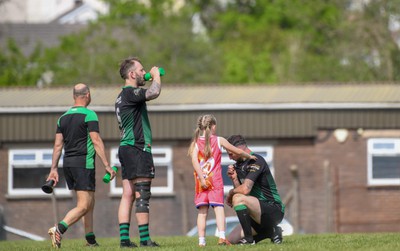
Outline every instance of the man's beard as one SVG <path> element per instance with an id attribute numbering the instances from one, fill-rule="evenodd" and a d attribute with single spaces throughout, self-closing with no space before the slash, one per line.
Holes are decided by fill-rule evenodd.
<path id="1" fill-rule="evenodd" d="M 146 83 L 143 77 L 141 77 L 137 74 L 136 73 L 136 77 L 137 85 L 140 86 L 144 86 Z"/>

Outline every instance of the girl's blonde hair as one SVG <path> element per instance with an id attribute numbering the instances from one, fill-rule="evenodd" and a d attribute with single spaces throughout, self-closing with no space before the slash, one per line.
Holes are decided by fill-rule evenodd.
<path id="1" fill-rule="evenodd" d="M 212 115 L 208 114 L 206 115 L 202 115 L 198 117 L 197 122 L 197 126 L 194 132 L 194 134 L 188 151 L 188 155 L 191 156 L 192 153 L 196 143 L 201 134 L 204 132 L 205 140 L 205 146 L 203 154 L 204 154 L 205 159 L 207 159 L 211 157 L 212 153 L 211 144 L 210 146 L 211 127 L 217 123 L 216 118 Z"/>

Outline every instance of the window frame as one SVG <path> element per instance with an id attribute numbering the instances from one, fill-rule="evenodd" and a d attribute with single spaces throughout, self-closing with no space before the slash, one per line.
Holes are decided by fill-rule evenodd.
<path id="1" fill-rule="evenodd" d="M 22 149 L 9 149 L 8 154 L 8 183 L 7 192 L 8 196 L 13 197 L 45 197 L 51 196 L 51 194 L 47 194 L 42 191 L 41 187 L 33 188 L 13 188 L 14 184 L 14 180 L 13 173 L 14 168 L 21 168 L 23 167 L 34 168 L 46 166 L 51 166 L 52 162 L 52 159 L 45 159 L 43 155 L 48 155 L 52 156 L 53 152 L 53 148 L 26 148 Z M 71 192 L 66 186 L 63 188 L 57 187 L 54 191 L 55 195 L 71 196 Z M 34 155 L 34 160 L 15 160 L 13 157 L 20 154 L 27 154 Z M 63 165 L 63 159 L 61 155 L 58 166 L 60 171 Z M 50 173 L 50 167 L 49 170 Z"/>
<path id="2" fill-rule="evenodd" d="M 172 147 L 164 147 L 152 146 L 152 150 L 153 160 L 156 171 L 156 178 L 157 176 L 157 165 L 166 166 L 167 170 L 167 186 L 151 186 L 151 193 L 154 195 L 171 195 L 174 193 L 173 188 L 174 183 L 173 172 L 173 154 Z M 118 151 L 118 147 L 112 147 L 110 150 L 110 162 L 112 166 L 117 166 L 120 170 L 120 163 L 117 157 Z M 117 187 L 115 178 L 110 183 L 110 194 L 113 196 L 118 196 L 122 195 L 122 191 L 123 191 L 122 187 Z M 165 157 L 154 157 L 158 154 L 165 154 Z"/>
<path id="3" fill-rule="evenodd" d="M 396 178 L 373 178 L 373 157 L 375 156 L 386 157 L 400 156 L 400 138 L 370 138 L 367 142 L 367 182 L 368 186 L 400 186 L 400 177 Z M 378 143 L 382 143 L 386 144 L 389 143 L 393 143 L 394 145 L 393 149 L 374 149 L 374 145 Z"/>
<path id="4" fill-rule="evenodd" d="M 258 146 L 253 145 L 249 145 L 248 147 L 252 152 L 256 153 L 261 152 L 265 152 L 265 158 L 264 158 L 268 164 L 271 172 L 274 177 L 275 170 L 274 172 L 273 158 L 273 154 L 274 150 L 272 145 L 256 145 Z M 225 149 L 222 147 L 221 168 L 225 165 L 233 164 L 235 163 L 233 160 L 229 159 L 229 157 Z M 224 192 L 226 195 L 229 191 L 229 190 L 233 188 L 233 185 L 225 185 L 224 183 Z M 226 173 L 222 173 L 223 177 L 224 176 L 228 175 Z"/>

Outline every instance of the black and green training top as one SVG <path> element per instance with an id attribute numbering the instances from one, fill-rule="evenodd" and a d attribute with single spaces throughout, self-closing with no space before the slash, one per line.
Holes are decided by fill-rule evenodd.
<path id="1" fill-rule="evenodd" d="M 251 179 L 254 183 L 253 187 L 250 193 L 250 195 L 255 197 L 261 200 L 267 201 L 281 205 L 282 211 L 284 213 L 285 206 L 282 202 L 281 198 L 278 192 L 276 184 L 269 167 L 267 163 L 263 157 L 257 154 L 252 154 L 257 156 L 257 160 L 248 159 L 242 162 L 237 162 L 234 166 L 237 173 L 237 176 L 241 184 L 243 183 L 245 179 Z"/>
<path id="2" fill-rule="evenodd" d="M 148 117 L 146 102 L 146 96 L 145 96 L 147 89 L 137 88 L 130 86 L 125 86 L 117 97 L 115 105 L 115 110 L 119 126 L 121 136 L 120 141 L 120 145 L 123 146 L 127 145 L 136 147 L 144 151 L 151 152 L 152 136 L 149 118 Z"/>
<path id="3" fill-rule="evenodd" d="M 57 124 L 57 133 L 62 133 L 64 140 L 64 152 L 63 165 L 66 167 L 80 167 L 89 169 L 93 169 L 95 166 L 95 149 L 89 133 L 92 132 L 99 132 L 99 126 L 97 114 L 93 111 L 84 107 L 76 106 L 78 107 L 72 107 L 59 118 Z"/>

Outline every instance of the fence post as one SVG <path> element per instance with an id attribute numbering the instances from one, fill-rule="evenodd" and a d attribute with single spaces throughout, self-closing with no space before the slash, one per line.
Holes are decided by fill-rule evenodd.
<path id="1" fill-rule="evenodd" d="M 53 217 L 54 217 L 53 219 L 55 224 L 58 223 L 59 219 L 58 211 L 58 207 L 57 200 L 55 192 L 56 189 L 54 189 L 52 194 L 51 195 L 52 206 L 53 212 Z"/>
<path id="2" fill-rule="evenodd" d="M 292 186 L 293 192 L 293 203 L 292 207 L 293 217 L 293 224 L 294 232 L 299 234 L 300 224 L 299 218 L 300 220 L 299 213 L 300 206 L 299 201 L 299 190 L 298 173 L 298 169 L 297 165 L 292 165 L 290 168 L 291 173 L 293 178 L 293 182 Z"/>
<path id="3" fill-rule="evenodd" d="M 330 172 L 330 164 L 328 160 L 325 160 L 323 164 L 324 174 L 325 194 L 325 220 L 326 232 L 332 232 L 332 184 Z"/>
<path id="4" fill-rule="evenodd" d="M 4 217 L 4 210 L 2 206 L 0 204 L 0 240 L 6 240 L 6 232 L 4 228 L 5 224 Z"/>
<path id="5" fill-rule="evenodd" d="M 184 173 L 181 169 L 179 172 L 179 176 L 182 183 L 182 185 L 180 189 L 181 190 L 180 195 L 182 199 L 181 205 L 182 219 L 182 228 L 183 236 L 184 234 L 185 236 L 189 229 L 188 218 L 187 202 L 186 193 L 186 182 Z"/>

